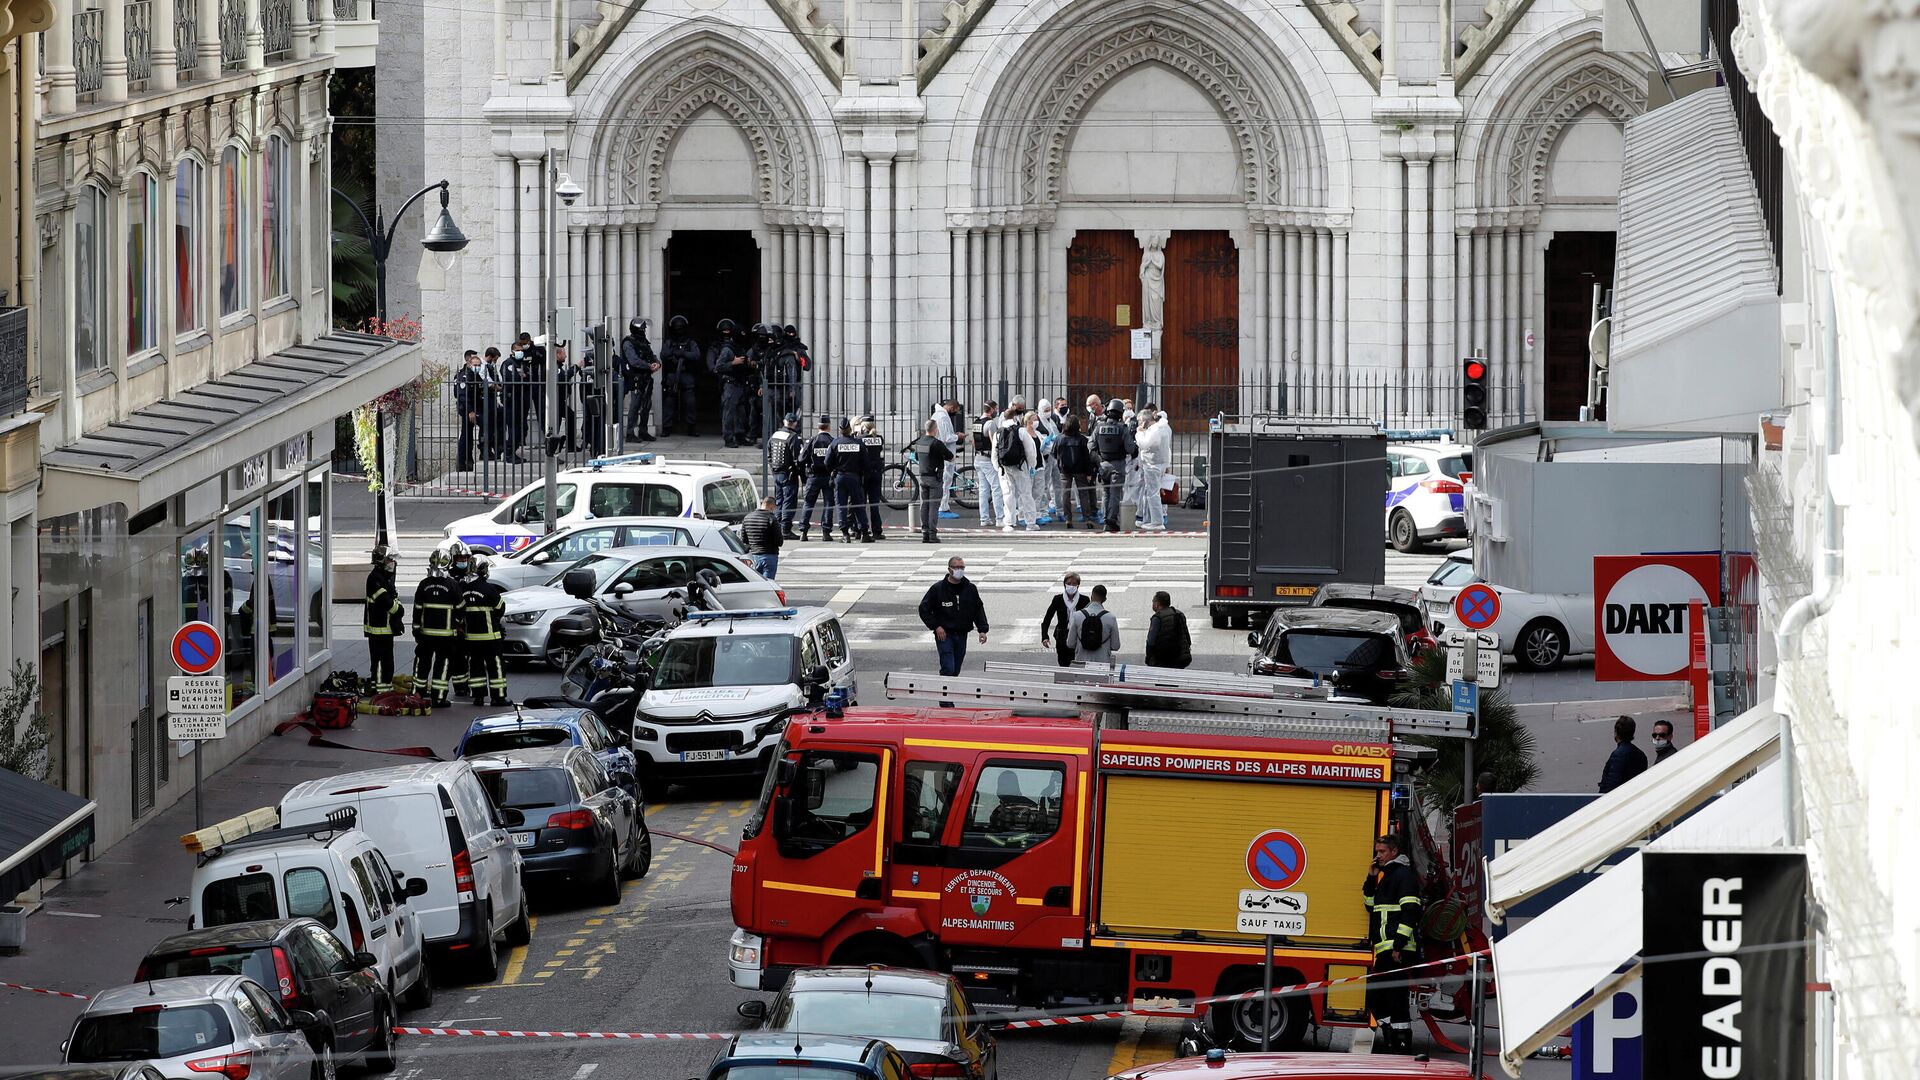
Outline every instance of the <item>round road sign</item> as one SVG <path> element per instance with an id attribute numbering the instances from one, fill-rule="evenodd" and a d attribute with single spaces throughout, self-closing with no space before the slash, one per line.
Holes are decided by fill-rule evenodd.
<path id="1" fill-rule="evenodd" d="M 1454 607 L 1456 616 L 1463 627 L 1474 630 L 1483 630 L 1492 626 L 1498 619 L 1500 611 L 1500 602 L 1498 594 L 1494 588 L 1484 583 L 1475 583 L 1465 587 L 1456 596 Z"/>
<path id="2" fill-rule="evenodd" d="M 221 665 L 223 652 L 222 638 L 219 630 L 211 624 L 199 621 L 185 623 L 173 636 L 171 649 L 173 659 L 182 672 L 191 675 L 207 674 Z"/>
<path id="3" fill-rule="evenodd" d="M 1273 891 L 1289 890 L 1300 881 L 1306 869 L 1307 859 L 1305 848 L 1301 841 L 1291 833 L 1283 830 L 1269 830 L 1258 835 L 1249 846 L 1246 858 L 1246 868 L 1251 879 L 1261 888 Z"/>

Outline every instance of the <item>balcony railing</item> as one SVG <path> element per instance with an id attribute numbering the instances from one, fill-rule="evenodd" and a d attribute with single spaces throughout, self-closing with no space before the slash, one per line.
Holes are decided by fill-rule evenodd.
<path id="1" fill-rule="evenodd" d="M 293 52 L 293 0 L 263 0 L 261 7 L 261 16 L 264 35 L 264 55 L 267 60 L 276 60 L 290 58 Z"/>
<path id="2" fill-rule="evenodd" d="M 1732 48 L 1733 35 L 1741 20 L 1738 0 L 1708 0 L 1705 11 L 1708 29 L 1714 52 L 1719 59 L 1730 100 L 1734 110 L 1772 244 L 1776 270 L 1780 268 L 1783 248 L 1783 179 L 1785 170 L 1782 146 L 1770 119 L 1764 111 L 1745 74 L 1738 66 Z"/>
<path id="3" fill-rule="evenodd" d="M 176 3 L 175 19 L 176 69 L 181 79 L 186 79 L 197 67 L 198 38 L 197 5 L 189 0 L 182 0 Z"/>
<path id="4" fill-rule="evenodd" d="M 151 48 L 152 42 L 151 13 L 151 0 L 129 0 L 124 6 L 125 51 L 128 63 L 128 86 L 130 91 L 139 92 L 147 88 L 151 73 Z"/>
<path id="5" fill-rule="evenodd" d="M 28 313 L 25 307 L 0 308 L 0 416 L 8 416 L 22 411 L 29 397 L 30 387 L 27 375 L 27 341 Z"/>
<path id="6" fill-rule="evenodd" d="M 103 52 L 102 43 L 104 12 L 99 10 L 76 12 L 73 17 L 73 56 L 76 73 L 76 91 L 82 100 L 89 100 L 103 85 Z"/>
<path id="7" fill-rule="evenodd" d="M 234 70 L 246 65 L 245 21 L 245 0 L 220 0 L 219 14 L 222 70 Z"/>
<path id="8" fill-rule="evenodd" d="M 360 17 L 358 0 L 331 0 L 334 8 L 335 18 L 339 21 L 357 21 Z"/>

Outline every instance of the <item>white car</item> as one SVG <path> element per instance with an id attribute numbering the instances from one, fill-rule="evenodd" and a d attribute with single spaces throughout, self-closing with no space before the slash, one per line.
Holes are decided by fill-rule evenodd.
<path id="1" fill-rule="evenodd" d="M 546 583 L 588 556 L 618 548 L 648 546 L 683 546 L 704 548 L 737 556 L 744 562 L 744 548 L 733 527 L 723 522 L 683 518 L 631 517 L 595 519 L 570 528 L 563 528 L 511 554 L 490 556 L 490 579 L 508 590 Z M 478 553 L 490 555 L 492 548 Z"/>
<path id="2" fill-rule="evenodd" d="M 653 673 L 636 711 L 632 743 L 644 771 L 673 778 L 690 775 L 759 774 L 767 766 L 793 712 L 807 708 L 810 688 L 817 683 L 826 691 L 843 690 L 850 705 L 858 698 L 850 647 L 836 614 L 824 607 L 691 613 L 687 621 L 673 630 L 654 658 Z"/>
<path id="3" fill-rule="evenodd" d="M 504 653 L 507 658 L 544 659 L 563 669 L 572 658 L 551 643 L 554 620 L 567 615 L 589 615 L 592 609 L 565 591 L 562 583 L 568 571 L 591 571 L 595 577 L 595 598 L 633 617 L 667 621 L 678 601 L 669 594 L 685 591 L 691 579 L 708 569 L 721 579 L 713 598 L 725 609 L 782 608 L 786 603 L 784 591 L 752 570 L 740 556 L 707 548 L 642 546 L 614 549 L 589 556 L 553 577 L 547 584 L 510 590 L 505 596 Z"/>
<path id="4" fill-rule="evenodd" d="M 1499 615 L 1492 626 L 1484 629 L 1499 636 L 1503 653 L 1513 656 L 1519 666 L 1533 670 L 1548 670 L 1559 666 L 1572 654 L 1590 654 L 1594 648 L 1594 597 L 1590 594 L 1534 594 L 1492 584 L 1500 600 Z M 1483 581 L 1473 570 L 1469 553 L 1450 555 L 1420 589 L 1422 608 L 1437 640 L 1449 629 L 1462 629 L 1453 608 L 1456 596 L 1467 585 Z"/>
<path id="5" fill-rule="evenodd" d="M 1470 535 L 1467 513 L 1468 489 L 1473 473 L 1473 448 L 1451 443 L 1394 443 L 1387 450 L 1389 477 L 1385 500 L 1385 536 L 1398 552 L 1413 552 L 1433 541 L 1465 538 Z"/>
<path id="6" fill-rule="evenodd" d="M 719 462 L 666 460 L 649 453 L 593 460 L 587 466 L 563 470 L 556 479 L 556 526 L 572 526 L 598 518 L 639 516 L 712 519 L 738 525 L 758 505 L 758 495 L 747 471 Z M 493 511 L 459 519 L 444 527 L 444 537 L 506 553 L 519 551 L 545 535 L 545 480 L 532 482 L 507 498 Z"/>
<path id="7" fill-rule="evenodd" d="M 167 1078 L 223 1077 L 228 1080 L 306 1080 L 336 1075 L 330 1053 L 319 1052 L 307 1030 L 318 1027 L 320 1019 L 312 1012 L 287 1010 L 258 983 L 239 974 L 157 979 L 107 990 L 91 998 L 62 1047 L 65 1063 L 107 1063 L 145 1060 Z"/>

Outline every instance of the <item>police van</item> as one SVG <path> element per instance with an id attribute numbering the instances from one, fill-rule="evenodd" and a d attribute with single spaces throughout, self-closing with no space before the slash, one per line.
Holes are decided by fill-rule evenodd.
<path id="1" fill-rule="evenodd" d="M 759 504 L 752 476 L 745 470 L 717 461 L 665 459 L 649 452 L 594 459 L 584 466 L 560 471 L 555 488 L 556 526 L 569 527 L 596 518 L 633 516 L 703 518 L 737 525 Z M 494 510 L 459 519 L 445 526 L 444 537 L 510 554 L 527 546 L 546 533 L 546 492 L 544 480 L 532 482 L 502 501 Z"/>
<path id="2" fill-rule="evenodd" d="M 1385 527 L 1387 539 L 1398 552 L 1408 553 L 1420 550 L 1430 542 L 1467 538 L 1470 534 L 1467 507 L 1473 468 L 1473 448 L 1451 442 L 1448 433 L 1434 432 L 1439 441 L 1412 441 L 1425 435 L 1404 436 L 1390 432 L 1387 453 L 1389 474 L 1385 502 Z"/>

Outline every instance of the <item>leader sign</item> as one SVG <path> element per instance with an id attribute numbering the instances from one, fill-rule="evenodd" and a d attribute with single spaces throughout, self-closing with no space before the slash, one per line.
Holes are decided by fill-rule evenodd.
<path id="1" fill-rule="evenodd" d="M 1594 559 L 1595 593 L 1595 681 L 1661 681 L 1685 677 L 1689 660 L 1689 603 L 1698 600 L 1711 607 L 1720 605 L 1720 560 L 1717 554 L 1598 556 Z"/>

